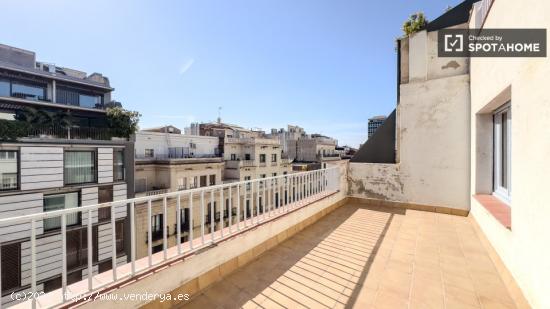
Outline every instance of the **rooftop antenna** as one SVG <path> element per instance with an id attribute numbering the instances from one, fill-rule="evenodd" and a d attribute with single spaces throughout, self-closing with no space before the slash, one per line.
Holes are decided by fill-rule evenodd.
<path id="1" fill-rule="evenodd" d="M 218 107 L 218 116 L 217 120 L 218 124 L 221 123 L 221 111 L 222 107 L 220 107 L 222 106 Z"/>

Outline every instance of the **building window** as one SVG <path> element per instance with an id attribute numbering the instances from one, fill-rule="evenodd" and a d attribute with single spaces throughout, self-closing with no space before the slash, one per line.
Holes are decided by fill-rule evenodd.
<path id="1" fill-rule="evenodd" d="M 266 178 L 266 174 L 262 174 L 261 173 L 260 178 Z"/>
<path id="2" fill-rule="evenodd" d="M 66 249 L 67 269 L 70 270 L 83 266 L 87 264 L 87 229 L 77 229 L 77 230 L 66 231 L 67 246 Z"/>
<path id="3" fill-rule="evenodd" d="M 79 184 L 96 182 L 96 155 L 95 151 L 65 151 L 64 156 L 64 162 L 65 184 Z"/>
<path id="4" fill-rule="evenodd" d="M 494 139 L 493 160 L 494 167 L 493 170 L 493 186 L 494 194 L 507 202 L 511 202 L 511 113 L 510 102 L 494 113 L 493 118 Z"/>
<path id="5" fill-rule="evenodd" d="M 210 201 L 207 205 L 207 213 L 205 222 L 206 224 L 210 224 L 212 221 L 212 212 L 214 215 L 214 220 L 215 222 L 219 220 L 220 216 L 220 214 L 221 213 L 217 212 L 217 202 L 214 202 L 212 208 L 212 204 Z"/>
<path id="6" fill-rule="evenodd" d="M 88 108 L 101 108 L 103 105 L 103 95 L 100 95 L 82 91 L 78 89 L 59 86 L 56 90 L 56 103 L 77 106 Z"/>
<path id="7" fill-rule="evenodd" d="M 236 154 L 231 154 L 231 160 L 233 160 L 233 161 L 237 159 L 236 156 Z"/>
<path id="8" fill-rule="evenodd" d="M 153 254 L 163 251 L 164 247 L 163 248 L 163 244 L 158 244 L 160 245 L 153 246 L 152 249 L 152 254 Z"/>
<path id="9" fill-rule="evenodd" d="M 122 181 L 125 179 L 124 160 L 124 151 L 122 150 L 115 150 L 113 153 L 113 171 L 114 181 Z"/>
<path id="10" fill-rule="evenodd" d="M 21 283 L 21 248 L 20 243 L 15 243 L 13 244 L 7 244 L 1 246 L 1 283 L 2 291 L 1 295 L 3 296 L 7 294 L 11 291 L 20 287 Z"/>
<path id="11" fill-rule="evenodd" d="M 185 208 L 180 210 L 180 231 L 183 232 L 188 231 L 190 222 L 189 209 L 190 208 Z"/>
<path id="12" fill-rule="evenodd" d="M 102 273 L 108 271 L 112 269 L 112 259 L 111 259 L 104 261 L 98 264 L 98 273 Z"/>
<path id="13" fill-rule="evenodd" d="M 13 190 L 18 189 L 18 182 L 19 177 L 18 172 L 18 151 L 10 151 L 2 150 L 0 153 L 0 191 Z"/>
<path id="14" fill-rule="evenodd" d="M 271 157 L 271 162 L 277 162 L 277 154 L 272 154 Z"/>
<path id="15" fill-rule="evenodd" d="M 144 153 L 146 158 L 153 158 L 154 156 L 154 149 L 145 149 L 145 153 Z"/>
<path id="16" fill-rule="evenodd" d="M 272 176 L 275 177 L 277 176 L 277 173 L 272 173 Z"/>
<path id="17" fill-rule="evenodd" d="M 209 178 L 209 182 L 211 186 L 216 184 L 216 175 L 214 174 L 212 175 L 210 175 Z"/>
<path id="18" fill-rule="evenodd" d="M 266 156 L 265 154 L 261 154 L 259 155 L 260 163 L 265 163 L 266 161 Z"/>
<path id="19" fill-rule="evenodd" d="M 7 97 L 11 96 L 11 90 L 10 92 L 11 87 L 10 85 L 10 81 L 6 79 L 0 78 L 0 96 L 4 96 Z"/>
<path id="20" fill-rule="evenodd" d="M 47 293 L 61 288 L 62 286 L 62 280 L 61 276 L 60 276 L 44 281 L 43 285 L 44 293 Z M 78 282 L 82 280 L 82 270 L 78 270 L 67 274 L 67 285 L 69 285 Z"/>
<path id="21" fill-rule="evenodd" d="M 251 155 L 249 154 L 245 154 L 245 160 L 251 160 Z"/>
<path id="22" fill-rule="evenodd" d="M 43 207 L 44 212 L 45 212 L 63 209 L 75 208 L 79 207 L 79 199 L 78 192 L 74 192 L 70 193 L 51 195 L 44 196 Z M 52 218 L 47 218 L 43 220 L 43 227 L 45 231 L 61 228 L 61 217 L 54 217 Z M 72 213 L 66 215 L 66 225 L 68 226 L 75 225 L 80 223 L 80 213 Z"/>
<path id="23" fill-rule="evenodd" d="M 25 83 L 17 81 L 12 81 L 11 88 L 11 96 L 13 97 L 30 100 L 47 100 L 45 95 L 46 91 L 46 87 L 43 85 L 33 84 L 25 82 Z"/>
<path id="24" fill-rule="evenodd" d="M 98 188 L 98 202 L 99 204 L 111 202 L 113 201 L 113 186 L 103 186 Z M 98 209 L 98 220 L 99 222 L 103 221 L 107 221 L 111 219 L 111 207 L 103 207 Z"/>
<path id="25" fill-rule="evenodd" d="M 120 255 L 124 253 L 124 221 L 117 221 L 115 225 L 116 233 L 115 238 L 116 236 L 116 253 Z"/>
<path id="26" fill-rule="evenodd" d="M 207 186 L 207 177 L 205 174 L 204 176 L 200 176 L 200 187 L 203 187 Z"/>
<path id="27" fill-rule="evenodd" d="M 162 214 L 152 215 L 151 226 L 152 241 L 153 240 L 157 240 L 163 237 L 162 227 L 163 225 L 163 216 Z"/>

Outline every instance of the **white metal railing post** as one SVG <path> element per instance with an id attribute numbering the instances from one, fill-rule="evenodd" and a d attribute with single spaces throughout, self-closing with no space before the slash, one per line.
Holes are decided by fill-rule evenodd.
<path id="1" fill-rule="evenodd" d="M 92 209 L 88 210 L 88 221 L 86 233 L 87 253 L 86 251 L 87 255 L 88 262 L 87 260 L 88 268 L 88 291 L 94 290 L 93 289 L 93 283 L 92 279 L 93 275 L 92 258 L 93 258 L 92 254 L 93 250 L 92 245 L 93 247 L 92 240 L 92 210 L 90 210 Z"/>
<path id="2" fill-rule="evenodd" d="M 257 187 L 256 204 L 256 224 L 258 224 L 259 223 L 260 211 L 259 212 L 260 208 L 260 181 L 257 181 Z"/>
<path id="3" fill-rule="evenodd" d="M 210 202 L 211 200 L 210 207 L 210 222 L 211 238 L 211 242 L 214 243 L 215 222 L 215 210 L 216 212 L 214 195 L 213 190 L 213 188 L 210 192 Z"/>
<path id="4" fill-rule="evenodd" d="M 240 194 L 240 186 L 241 185 L 237 184 L 237 193 L 236 191 L 237 199 L 237 231 L 240 231 L 240 199 L 241 201 Z"/>
<path id="5" fill-rule="evenodd" d="M 93 231 L 92 226 L 92 210 L 88 210 L 87 232 L 87 269 L 88 289 L 89 291 L 93 290 L 93 280 L 92 282 L 93 274 L 93 264 L 92 266 L 93 260 L 92 262 L 93 257 L 92 253 L 94 249 L 93 246 L 92 235 Z"/>
<path id="6" fill-rule="evenodd" d="M 35 296 L 37 292 L 37 287 L 36 285 L 37 283 L 36 272 L 36 221 L 37 220 L 33 219 L 31 221 L 31 239 L 30 243 L 31 247 L 31 291 Z M 32 309 L 36 308 L 36 301 L 37 301 L 36 297 L 32 297 Z"/>
<path id="7" fill-rule="evenodd" d="M 204 235 L 205 233 L 205 225 L 204 202 L 204 191 L 201 191 L 200 200 L 200 205 L 201 203 L 200 209 L 201 227 L 201 244 L 204 245 L 205 241 Z"/>
<path id="8" fill-rule="evenodd" d="M 247 222 L 249 215 L 251 204 L 252 204 L 251 199 L 251 183 L 249 182 L 247 182 L 245 186 L 245 192 L 243 200 L 245 204 L 244 207 L 244 226 L 245 228 L 248 226 L 248 222 Z"/>
<path id="9" fill-rule="evenodd" d="M 189 238 L 188 236 L 189 242 L 189 247 L 192 251 L 193 247 L 193 230 L 194 226 L 193 221 L 193 192 L 190 192 L 189 195 Z"/>
<path id="10" fill-rule="evenodd" d="M 247 211 L 251 212 L 249 213 L 250 217 L 250 225 L 254 225 L 254 207 L 256 203 L 256 199 L 254 197 L 254 181 L 253 183 L 251 179 L 250 182 L 250 196 L 249 203 L 250 209 Z"/>
<path id="11" fill-rule="evenodd" d="M 152 202 L 150 197 L 147 202 L 148 202 L 148 216 L 147 220 L 148 224 L 148 236 L 147 234 L 148 240 L 148 264 L 150 268 L 152 265 Z"/>
<path id="12" fill-rule="evenodd" d="M 135 224 L 135 202 L 131 202 L 130 205 L 130 232 L 131 242 L 130 246 L 131 262 L 131 274 L 134 275 L 136 271 L 135 265 L 136 255 L 136 245 Z"/>
<path id="13" fill-rule="evenodd" d="M 267 195 L 269 193 L 267 187 L 267 180 L 264 180 L 262 183 L 263 190 L 262 191 L 262 202 L 260 206 L 261 207 L 262 215 L 263 220 L 265 220 L 266 212 L 266 208 L 268 201 Z M 267 194 L 266 193 L 267 190 Z"/>
<path id="14" fill-rule="evenodd" d="M 117 274 L 116 267 L 117 263 L 116 240 L 116 227 L 115 212 L 115 208 L 114 204 L 111 204 L 111 210 L 110 208 L 111 214 L 111 240 L 112 244 L 111 248 L 112 252 L 111 257 L 112 255 L 112 270 L 113 282 L 116 282 L 117 278 Z"/>
<path id="15" fill-rule="evenodd" d="M 232 195 L 232 191 L 231 184 L 228 188 L 229 201 L 228 222 L 228 229 L 230 235 L 232 232 Z"/>
<path id="16" fill-rule="evenodd" d="M 168 221 L 167 218 L 167 200 L 166 195 L 163 199 L 163 222 L 162 226 L 163 238 L 163 259 L 166 260 L 167 258 L 167 245 L 168 247 L 167 240 Z"/>
<path id="17" fill-rule="evenodd" d="M 181 218 L 182 220 L 181 211 L 181 195 L 177 195 L 176 208 L 176 234 L 177 240 L 176 238 L 177 247 L 177 251 L 180 256 L 182 252 L 181 243 Z"/>
<path id="18" fill-rule="evenodd" d="M 67 259 L 66 226 L 66 214 L 62 214 L 61 219 L 61 223 L 62 245 L 62 297 L 64 303 L 66 301 L 67 279 Z"/>
<path id="19" fill-rule="evenodd" d="M 224 212 L 227 205 L 226 204 L 224 198 L 224 193 L 223 195 L 224 187 L 220 188 L 220 238 L 223 239 L 223 230 L 224 226 L 223 222 L 224 218 Z"/>

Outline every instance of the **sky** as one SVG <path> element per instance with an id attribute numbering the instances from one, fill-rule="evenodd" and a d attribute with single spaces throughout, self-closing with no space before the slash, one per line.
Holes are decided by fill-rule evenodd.
<path id="1" fill-rule="evenodd" d="M 113 98 L 123 104 L 124 108 L 141 112 L 140 128 L 170 124 L 183 128 L 194 122 L 215 121 L 220 106 L 222 121 L 237 124 L 247 128 L 286 128 L 287 124 L 299 125 L 309 133 L 320 133 L 338 139 L 340 145 L 357 146 L 366 140 L 368 118 L 377 115 L 388 115 L 396 107 L 396 64 L 395 39 L 401 35 L 401 26 L 411 13 L 422 11 L 430 21 L 442 14 L 447 7 L 457 5 L 461 0 L 213 0 L 175 1 L 102 0 L 88 1 L 66 0 L 1 0 L 0 43 L 34 51 L 38 60 L 91 73 L 100 72 L 109 78 L 114 91 Z"/>

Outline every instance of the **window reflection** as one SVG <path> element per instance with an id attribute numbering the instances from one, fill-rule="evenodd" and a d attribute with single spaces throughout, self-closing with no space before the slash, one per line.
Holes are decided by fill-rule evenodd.
<path id="1" fill-rule="evenodd" d="M 12 81 L 11 86 L 11 96 L 13 97 L 30 100 L 45 100 L 46 88 L 45 86 L 37 85 L 33 85 L 33 84 L 16 81 Z"/>

